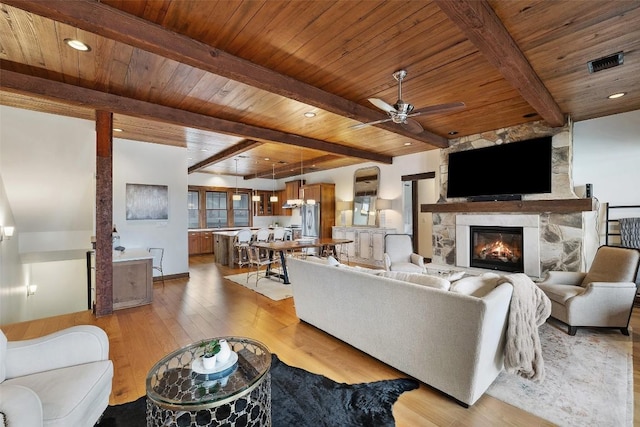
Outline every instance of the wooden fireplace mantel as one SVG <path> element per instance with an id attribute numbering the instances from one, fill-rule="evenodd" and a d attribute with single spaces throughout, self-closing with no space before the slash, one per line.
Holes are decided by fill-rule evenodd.
<path id="1" fill-rule="evenodd" d="M 593 198 L 581 198 L 579 199 L 535 200 L 509 201 L 456 202 L 450 203 L 424 204 L 420 205 L 420 212 L 427 212 L 438 213 L 449 212 L 465 213 L 472 212 L 498 212 L 521 213 L 540 213 L 544 212 L 555 213 L 572 213 L 593 210 Z"/>

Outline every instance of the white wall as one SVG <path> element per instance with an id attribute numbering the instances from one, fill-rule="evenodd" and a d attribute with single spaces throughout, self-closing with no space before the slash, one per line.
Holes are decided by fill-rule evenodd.
<path id="1" fill-rule="evenodd" d="M 583 186 L 587 183 L 593 184 L 593 193 L 602 203 L 607 202 L 613 205 L 636 205 L 640 204 L 640 152 L 640 109 L 632 112 L 583 121 L 575 123 L 573 132 L 574 148 L 574 160 L 573 177 L 575 186 Z"/>
<path id="2" fill-rule="evenodd" d="M 94 222 L 93 207 L 95 202 L 93 178 L 95 171 L 95 125 L 90 121 L 1 106 L 0 113 L 2 124 L 0 132 L 2 157 L 1 170 L 9 203 L 12 209 L 21 253 L 55 250 L 89 249 Z"/>
<path id="3" fill-rule="evenodd" d="M 113 221 L 120 236 L 120 245 L 126 248 L 137 248 L 160 247 L 164 248 L 163 270 L 165 275 L 188 273 L 188 236 L 186 231 L 188 222 L 187 203 L 187 152 L 185 148 L 132 141 L 123 139 L 114 139 L 113 150 Z M 168 186 L 169 206 L 168 220 L 126 220 L 126 183 Z"/>
<path id="4" fill-rule="evenodd" d="M 95 122 L 0 106 L 0 225 L 16 225 L 14 238 L 0 243 L 0 325 L 86 309 L 86 292 L 79 292 L 78 287 L 86 287 L 86 263 L 81 252 L 91 249 L 91 236 L 95 234 Z M 187 150 L 183 148 L 115 139 L 113 172 L 114 188 L 114 221 L 118 226 L 122 245 L 132 247 L 160 246 L 166 249 L 163 265 L 165 275 L 188 273 L 187 216 Z M 169 185 L 169 221 L 125 221 L 125 189 L 126 183 Z M 70 250 L 80 250 L 74 260 L 58 263 L 24 261 L 36 253 L 59 253 Z M 37 295 L 27 298 L 26 287 L 30 282 L 38 285 Z M 70 302 L 62 296 L 74 295 Z"/>
<path id="5" fill-rule="evenodd" d="M 19 259 L 17 231 L 16 235 L 10 239 L 4 239 L 0 244 L 0 325 L 16 321 L 12 319 L 20 319 L 22 315 L 26 310 L 26 290 Z M 13 226 L 15 223 L 6 195 L 4 183 L 0 173 L 0 226 Z M 1 151 L 0 149 L 0 165 L 2 164 Z"/>

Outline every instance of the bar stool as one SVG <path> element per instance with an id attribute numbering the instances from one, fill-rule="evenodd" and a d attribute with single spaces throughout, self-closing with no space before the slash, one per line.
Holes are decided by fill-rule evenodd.
<path id="1" fill-rule="evenodd" d="M 275 241 L 284 241 L 285 239 L 285 231 L 284 227 L 277 227 L 273 229 L 272 236 L 272 240 Z"/>
<path id="2" fill-rule="evenodd" d="M 234 246 L 236 253 L 238 266 L 241 267 L 249 263 L 249 256 L 248 249 L 252 239 L 253 235 L 250 229 L 240 229 L 236 235 L 234 242 Z"/>

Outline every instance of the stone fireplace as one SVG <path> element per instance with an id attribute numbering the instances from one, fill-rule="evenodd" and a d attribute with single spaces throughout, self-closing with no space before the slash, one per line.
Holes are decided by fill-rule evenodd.
<path id="1" fill-rule="evenodd" d="M 472 226 L 487 227 L 513 227 L 522 228 L 522 271 L 532 277 L 543 277 L 548 270 L 586 271 L 599 244 L 597 229 L 597 212 L 592 210 L 591 201 L 578 198 L 573 190 L 571 175 L 571 157 L 572 145 L 570 123 L 562 128 L 549 128 L 542 121 L 464 137 L 452 142 L 451 146 L 442 150 L 438 176 L 440 189 L 440 197 L 436 204 L 421 205 L 421 212 L 431 212 L 433 221 L 432 238 L 432 264 L 472 268 L 471 244 Z M 464 198 L 450 199 L 446 197 L 448 154 L 453 151 L 467 150 L 532 138 L 542 135 L 553 135 L 552 146 L 552 193 L 525 195 L 521 202 L 471 202 Z M 479 268 L 494 269 L 501 267 L 499 261 Z M 501 256 L 498 249 L 493 261 Z"/>
<path id="2" fill-rule="evenodd" d="M 456 265 L 460 267 L 474 267 L 513 272 L 523 272 L 530 276 L 540 277 L 540 238 L 539 215 L 498 214 L 478 215 L 471 215 L 457 214 L 456 219 L 455 245 L 456 249 Z"/>
<path id="3" fill-rule="evenodd" d="M 471 226 L 470 235 L 470 266 L 473 267 L 494 269 L 513 272 L 524 272 L 523 259 L 523 227 L 505 227 Z"/>

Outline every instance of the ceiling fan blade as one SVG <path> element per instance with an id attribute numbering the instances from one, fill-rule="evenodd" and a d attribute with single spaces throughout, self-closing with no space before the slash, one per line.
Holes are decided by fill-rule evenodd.
<path id="1" fill-rule="evenodd" d="M 452 103 L 440 104 L 422 108 L 418 110 L 413 111 L 409 116 L 410 117 L 418 115 L 433 114 L 442 113 L 461 110 L 461 109 L 465 108 L 465 104 L 462 102 L 454 102 Z"/>
<path id="2" fill-rule="evenodd" d="M 369 98 L 368 100 L 378 108 L 388 113 L 392 111 L 395 112 L 396 110 L 395 108 L 384 101 L 380 99 L 376 98 Z"/>
<path id="3" fill-rule="evenodd" d="M 350 126 L 349 128 L 354 129 L 359 129 L 368 126 L 381 123 L 387 122 L 393 120 L 390 118 L 386 119 L 384 119 L 376 121 L 364 123 L 360 123 L 355 125 Z"/>
<path id="4" fill-rule="evenodd" d="M 417 134 L 421 133 L 424 130 L 422 126 L 417 121 L 410 119 L 406 119 L 406 121 L 402 123 L 399 124 L 410 132 Z"/>

